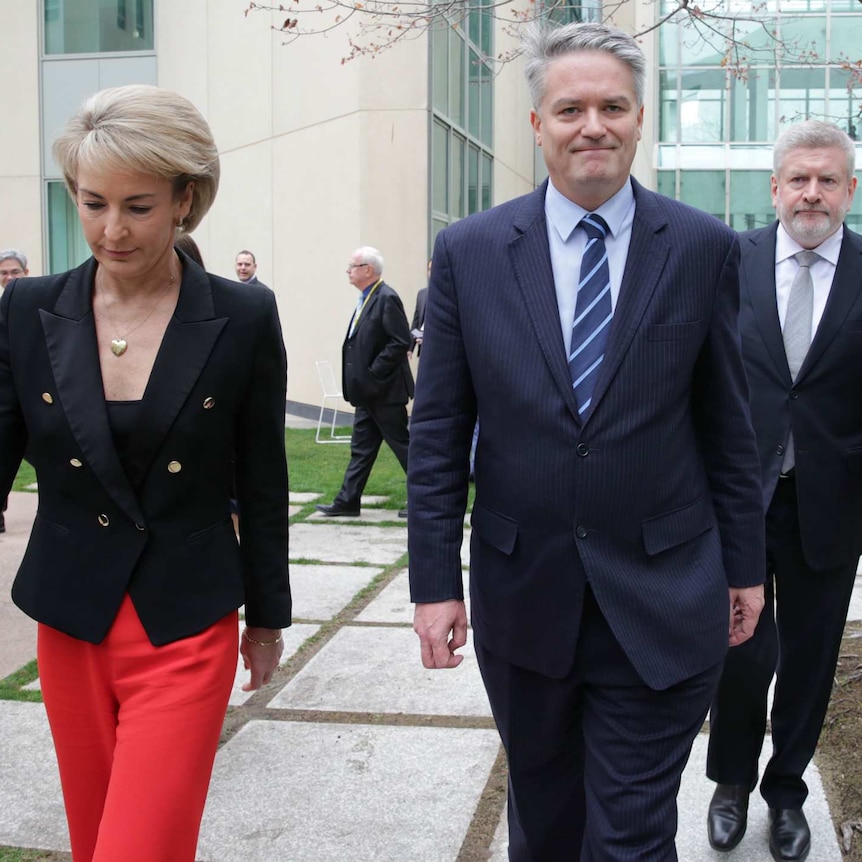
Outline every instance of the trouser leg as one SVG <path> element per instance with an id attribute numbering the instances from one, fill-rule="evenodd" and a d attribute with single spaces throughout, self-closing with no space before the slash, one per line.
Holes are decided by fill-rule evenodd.
<path id="1" fill-rule="evenodd" d="M 335 503 L 350 508 L 360 508 L 361 497 L 383 441 L 383 435 L 368 409 L 364 407 L 356 407 L 351 440 L 351 457 L 345 472 L 342 486 L 335 499 Z"/>

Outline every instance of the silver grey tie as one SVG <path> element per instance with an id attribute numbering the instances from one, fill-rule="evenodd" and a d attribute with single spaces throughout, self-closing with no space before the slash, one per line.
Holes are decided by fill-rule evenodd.
<path id="1" fill-rule="evenodd" d="M 787 360 L 792 380 L 795 381 L 810 346 L 811 340 L 813 313 L 813 282 L 810 272 L 810 267 L 820 256 L 814 251 L 802 251 L 793 255 L 799 266 L 790 290 L 783 331 L 783 338 Z M 787 440 L 781 473 L 787 473 L 795 466 L 795 456 L 792 429 Z"/>

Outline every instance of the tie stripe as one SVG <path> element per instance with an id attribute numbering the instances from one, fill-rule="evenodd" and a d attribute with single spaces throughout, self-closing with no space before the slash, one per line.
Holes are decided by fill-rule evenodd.
<path id="1" fill-rule="evenodd" d="M 592 213 L 582 219 L 578 226 L 584 229 L 588 237 L 581 263 L 572 333 L 570 354 L 568 359 L 573 388 L 581 416 L 587 411 L 592 403 L 592 395 L 604 355 L 612 313 L 608 259 L 604 239 L 609 229 L 602 216 Z"/>

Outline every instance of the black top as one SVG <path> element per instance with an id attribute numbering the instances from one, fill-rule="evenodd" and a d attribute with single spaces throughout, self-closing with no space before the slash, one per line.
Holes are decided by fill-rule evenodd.
<path id="1" fill-rule="evenodd" d="M 139 445 L 135 433 L 141 426 L 143 400 L 133 400 L 131 401 L 106 401 L 109 422 L 115 447 L 123 468 L 132 487 L 137 491 L 140 487 L 149 466 L 149 459 Z"/>

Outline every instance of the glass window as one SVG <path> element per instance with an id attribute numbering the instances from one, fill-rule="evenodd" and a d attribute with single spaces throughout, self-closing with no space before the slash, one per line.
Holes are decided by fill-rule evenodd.
<path id="1" fill-rule="evenodd" d="M 449 83 L 448 60 L 448 36 L 449 28 L 436 25 L 431 29 L 432 72 L 431 76 L 432 88 L 432 103 L 434 108 L 445 114 L 448 113 L 448 95 Z"/>
<path id="2" fill-rule="evenodd" d="M 481 197 L 481 210 L 489 209 L 492 205 L 492 161 L 490 157 L 487 153 L 482 153 L 482 160 Z"/>
<path id="3" fill-rule="evenodd" d="M 49 55 L 142 51 L 152 51 L 154 47 L 153 0 L 45 0 L 44 7 L 45 53 Z"/>
<path id="4" fill-rule="evenodd" d="M 731 76 L 729 81 L 730 97 L 729 140 L 734 141 L 774 141 L 776 134 L 776 122 L 777 74 L 775 68 L 758 68 L 750 71 L 746 77 Z"/>
<path id="5" fill-rule="evenodd" d="M 449 138 L 447 128 L 436 120 L 433 124 L 432 137 L 432 209 L 439 213 L 447 213 L 449 203 L 447 190 L 449 170 L 448 153 L 448 144 Z"/>
<path id="6" fill-rule="evenodd" d="M 855 74 L 842 70 L 844 69 L 829 69 L 829 88 L 828 95 L 830 120 L 843 128 L 853 140 L 862 140 L 862 125 L 860 125 L 860 94 L 856 88 L 858 86 Z"/>
<path id="7" fill-rule="evenodd" d="M 775 214 L 771 202 L 770 178 L 772 173 L 768 171 L 731 171 L 730 176 L 730 226 L 739 231 L 767 226 L 775 220 Z"/>
<path id="8" fill-rule="evenodd" d="M 66 190 L 64 183 L 55 181 L 47 183 L 49 270 L 50 274 L 63 272 L 80 264 L 90 256 L 90 250 L 84 238 L 76 207 Z"/>
<path id="9" fill-rule="evenodd" d="M 465 43 L 461 36 L 454 28 L 449 28 L 449 56 L 450 64 L 449 99 L 449 116 L 452 121 L 461 126 L 465 126 L 464 105 L 464 77 Z"/>
<path id="10" fill-rule="evenodd" d="M 779 81 L 780 85 L 778 130 L 779 134 L 790 125 L 805 119 L 829 120 L 826 102 L 826 70 L 822 68 L 810 68 L 806 69 L 781 69 Z"/>
<path id="11" fill-rule="evenodd" d="M 703 171 L 681 171 L 679 184 L 680 190 L 679 199 L 689 204 L 724 220 L 726 203 L 725 196 L 726 185 L 725 170 L 705 170 Z"/>
<path id="12" fill-rule="evenodd" d="M 857 13 L 856 15 L 832 16 L 831 21 L 829 58 L 836 62 L 847 60 L 853 62 L 859 59 L 859 47 L 862 42 L 862 17 Z"/>
<path id="13" fill-rule="evenodd" d="M 780 22 L 780 38 L 784 46 L 784 54 L 788 57 L 809 57 L 815 62 L 824 62 L 827 56 L 826 35 L 826 17 L 821 15 L 813 16 L 808 16 L 781 17 Z"/>
<path id="14" fill-rule="evenodd" d="M 659 171 L 657 174 L 657 192 L 671 198 L 676 198 L 676 173 L 673 171 Z"/>
<path id="15" fill-rule="evenodd" d="M 465 142 L 464 138 L 458 135 L 451 135 L 452 149 L 451 174 L 451 215 L 455 218 L 460 218 L 466 215 L 464 191 L 464 176 Z"/>

